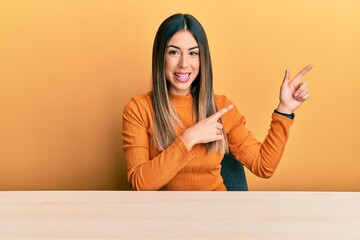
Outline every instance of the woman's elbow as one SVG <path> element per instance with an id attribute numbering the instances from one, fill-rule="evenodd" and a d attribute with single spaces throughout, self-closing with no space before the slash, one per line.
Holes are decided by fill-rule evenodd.
<path id="1" fill-rule="evenodd" d="M 258 169 L 258 171 L 256 175 L 262 178 L 267 179 L 271 178 L 273 175 L 275 171 L 275 169 L 271 169 L 261 168 L 262 169 Z"/>
<path id="2" fill-rule="evenodd" d="M 262 178 L 267 179 L 271 178 L 272 177 L 274 172 L 267 172 L 261 176 Z"/>

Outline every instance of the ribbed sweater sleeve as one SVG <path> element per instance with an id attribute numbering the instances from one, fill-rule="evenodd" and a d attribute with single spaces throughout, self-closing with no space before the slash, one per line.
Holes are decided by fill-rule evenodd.
<path id="1" fill-rule="evenodd" d="M 152 123 L 152 117 L 151 104 L 146 97 L 133 97 L 124 108 L 123 113 L 123 147 L 128 170 L 128 179 L 132 187 L 137 190 L 158 190 L 168 183 L 188 162 L 192 160 L 193 156 L 187 149 L 180 137 L 177 137 L 173 143 L 163 151 L 150 160 L 149 137 L 149 132 L 152 127 L 150 126 Z"/>
<path id="2" fill-rule="evenodd" d="M 255 139 L 250 131 L 245 126 L 246 122 L 244 116 L 241 115 L 236 107 L 235 107 L 227 113 L 223 115 L 222 119 L 228 139 L 229 147 L 234 156 L 246 166 L 251 172 L 260 177 L 267 178 L 271 177 L 275 170 L 283 154 L 285 146 L 289 136 L 289 133 L 293 120 L 275 113 L 272 114 L 272 119 L 267 135 L 262 143 Z M 218 97 L 219 105 L 226 106 L 232 104 L 234 104 L 224 96 Z"/>

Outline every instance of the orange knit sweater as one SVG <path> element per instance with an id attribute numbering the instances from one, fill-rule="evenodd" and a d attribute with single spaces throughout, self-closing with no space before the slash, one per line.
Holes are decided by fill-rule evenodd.
<path id="1" fill-rule="evenodd" d="M 160 153 L 153 145 L 153 125 L 151 97 L 151 93 L 146 93 L 132 98 L 124 108 L 123 117 L 123 147 L 128 169 L 128 179 L 133 188 L 137 190 L 227 190 L 220 174 L 222 155 L 218 153 L 206 153 L 206 148 L 204 144 L 196 144 L 191 151 L 187 150 L 180 136 L 185 129 L 177 129 L 179 135 L 169 147 Z M 234 156 L 238 159 L 253 173 L 261 177 L 268 178 L 273 174 L 282 156 L 293 120 L 275 113 L 272 114 L 272 119 L 269 131 L 263 143 L 258 142 L 245 126 L 245 120 L 234 104 L 234 108 L 222 116 L 222 122 L 228 138 L 229 147 Z M 186 128 L 194 125 L 192 114 L 192 95 L 186 96 L 172 96 L 171 101 L 180 119 Z M 227 97 L 215 95 L 215 101 L 218 109 L 233 104 Z"/>

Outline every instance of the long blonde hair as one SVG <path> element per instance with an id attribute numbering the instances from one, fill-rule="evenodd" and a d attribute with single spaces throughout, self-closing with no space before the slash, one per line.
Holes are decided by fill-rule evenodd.
<path id="1" fill-rule="evenodd" d="M 176 126 L 182 127 L 182 124 L 178 117 L 170 100 L 168 83 L 166 79 L 164 70 L 165 66 L 165 51 L 168 43 L 174 34 L 181 30 L 187 30 L 192 33 L 198 44 L 200 56 L 200 70 L 198 75 L 191 86 L 191 92 L 193 99 L 193 110 L 196 122 L 198 122 L 208 117 L 217 112 L 214 98 L 211 60 L 209 47 L 205 31 L 197 19 L 188 14 L 175 14 L 166 19 L 160 26 L 156 34 L 153 46 L 152 61 L 152 104 L 154 112 L 154 143 L 156 148 L 161 151 L 165 150 L 175 139 L 178 135 L 176 130 Z M 215 151 L 222 153 L 228 152 L 227 136 L 223 130 L 223 140 L 206 143 L 208 152 Z"/>

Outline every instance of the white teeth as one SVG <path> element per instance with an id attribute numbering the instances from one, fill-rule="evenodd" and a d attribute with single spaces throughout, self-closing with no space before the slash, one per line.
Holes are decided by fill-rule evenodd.
<path id="1" fill-rule="evenodd" d="M 174 74 L 177 76 L 181 78 L 185 78 L 189 77 L 190 74 Z"/>

